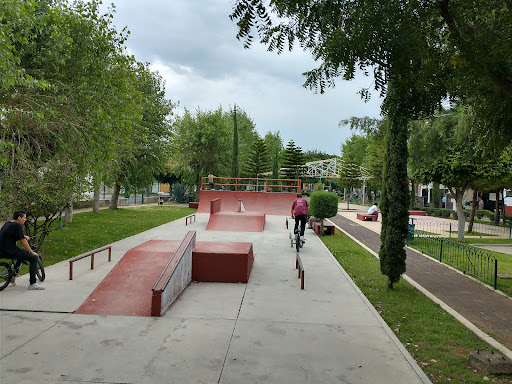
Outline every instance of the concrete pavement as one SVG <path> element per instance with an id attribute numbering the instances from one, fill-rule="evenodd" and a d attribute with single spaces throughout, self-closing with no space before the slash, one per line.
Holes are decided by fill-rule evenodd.
<path id="1" fill-rule="evenodd" d="M 46 269 L 45 291 L 27 291 L 28 277 L 18 278 L 18 287 L 10 286 L 0 293 L 0 380 L 1 384 L 42 383 L 259 383 L 430 383 L 428 379 L 367 300 L 312 231 L 307 230 L 305 247 L 300 252 L 305 271 L 305 290 L 301 290 L 295 267 L 295 250 L 291 248 L 284 216 L 266 216 L 265 232 L 231 232 L 205 231 L 209 214 L 197 214 L 196 222 L 186 227 L 184 218 L 112 244 L 112 262 L 108 264 L 106 255 L 96 254 L 95 270 L 89 271 L 90 264 L 87 259 L 74 263 L 74 280 L 68 280 L 68 262 L 63 262 Z M 159 318 L 116 316 L 80 315 L 73 313 L 83 302 L 126 251 L 150 239 L 177 240 L 182 238 L 188 230 L 197 230 L 197 241 L 249 241 L 254 243 L 255 260 L 248 284 L 192 283 L 169 309 L 165 316 Z M 118 300 L 130 300 L 120 292 Z"/>

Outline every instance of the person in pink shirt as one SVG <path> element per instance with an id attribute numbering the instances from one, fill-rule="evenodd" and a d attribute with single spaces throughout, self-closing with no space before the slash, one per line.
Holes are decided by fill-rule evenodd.
<path id="1" fill-rule="evenodd" d="M 306 222 L 309 215 L 309 206 L 307 200 L 303 198 L 301 194 L 297 194 L 297 199 L 293 202 L 291 210 L 291 215 L 295 220 L 294 233 L 296 234 L 298 230 L 299 221 L 300 223 L 300 237 L 303 242 L 304 240 L 304 234 Z"/>

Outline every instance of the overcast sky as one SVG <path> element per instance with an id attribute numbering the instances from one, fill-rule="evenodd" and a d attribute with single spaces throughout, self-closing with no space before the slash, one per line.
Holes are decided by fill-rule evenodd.
<path id="1" fill-rule="evenodd" d="M 310 54 L 298 49 L 278 55 L 274 52 L 267 52 L 265 47 L 255 42 L 250 49 L 244 49 L 242 43 L 236 39 L 236 26 L 229 18 L 234 0 L 143 0 L 114 0 L 116 8 L 114 23 L 118 30 L 127 26 L 131 33 L 126 45 L 138 61 L 151 63 L 151 69 L 159 72 L 166 81 L 166 96 L 179 105 L 176 111 L 180 116 L 186 108 L 192 111 L 217 109 L 220 105 L 225 110 L 232 108 L 235 103 L 251 117 L 259 134 L 263 137 L 267 131 L 280 131 L 284 146 L 291 139 L 305 151 L 315 149 L 339 156 L 341 143 L 352 134 L 347 127 L 338 128 L 339 121 L 354 116 L 379 117 L 381 101 L 375 93 L 369 103 L 363 102 L 357 92 L 360 88 L 372 85 L 372 78 L 361 76 L 357 79 L 349 82 L 338 80 L 334 89 L 328 89 L 323 96 L 301 86 L 305 79 L 301 74 L 318 66 L 311 58 Z M 106 0 L 106 6 L 113 1 Z"/>

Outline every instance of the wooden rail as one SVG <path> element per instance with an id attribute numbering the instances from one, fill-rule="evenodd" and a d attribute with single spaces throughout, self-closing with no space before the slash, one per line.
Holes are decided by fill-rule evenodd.
<path id="1" fill-rule="evenodd" d="M 304 290 L 304 268 L 301 261 L 299 253 L 297 251 L 296 256 L 296 269 L 298 269 L 298 278 L 301 278 L 301 290 Z"/>
<path id="2" fill-rule="evenodd" d="M 109 250 L 108 255 L 108 260 L 110 263 L 111 259 L 111 245 L 109 245 L 78 255 L 68 260 L 70 269 L 69 270 L 69 280 L 73 280 L 73 263 L 76 261 L 83 259 L 83 258 L 91 256 L 91 270 L 95 269 L 94 268 L 94 256 L 95 254 L 108 249 Z"/>

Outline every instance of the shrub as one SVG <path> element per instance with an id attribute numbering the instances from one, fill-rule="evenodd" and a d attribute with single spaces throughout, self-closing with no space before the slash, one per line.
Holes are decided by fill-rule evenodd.
<path id="1" fill-rule="evenodd" d="M 452 212 L 452 210 L 443 208 L 442 209 L 441 207 L 440 212 L 441 217 L 445 218 L 449 218 L 451 216 Z"/>
<path id="2" fill-rule="evenodd" d="M 432 215 L 436 217 L 441 217 L 441 213 L 440 209 L 433 209 Z"/>
<path id="3" fill-rule="evenodd" d="M 424 208 L 427 213 L 427 215 L 431 216 L 433 213 L 434 209 L 431 207 L 428 206 Z"/>
<path id="4" fill-rule="evenodd" d="M 336 215 L 338 210 L 338 199 L 336 194 L 327 192 L 317 191 L 312 193 L 310 200 L 310 215 L 322 220 L 326 218 L 331 217 Z"/>
<path id="5" fill-rule="evenodd" d="M 189 200 L 188 188 L 186 185 L 178 183 L 174 183 L 172 186 L 172 194 L 178 203 L 187 203 L 191 200 Z"/>

